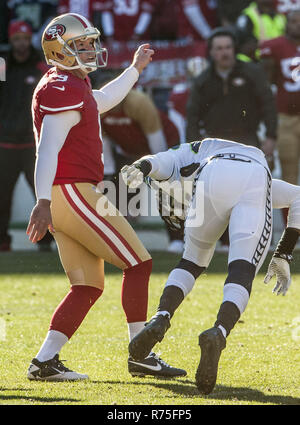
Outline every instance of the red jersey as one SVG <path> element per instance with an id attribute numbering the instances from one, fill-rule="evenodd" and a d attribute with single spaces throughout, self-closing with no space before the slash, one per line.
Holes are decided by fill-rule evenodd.
<path id="1" fill-rule="evenodd" d="M 84 16 L 88 19 L 93 22 L 94 12 L 101 11 L 102 7 L 101 0 L 79 0 L 81 1 L 75 0 L 59 0 L 57 10 L 58 14 L 73 13 L 77 13 Z"/>
<path id="2" fill-rule="evenodd" d="M 138 158 L 151 153 L 148 144 L 147 136 L 145 135 L 140 126 L 135 120 L 128 116 L 122 111 L 118 112 L 110 111 L 102 118 L 102 124 L 103 130 L 112 140 L 116 144 L 120 146 L 125 154 L 134 158 Z M 167 142 L 168 148 L 178 144 L 179 142 L 179 136 L 178 131 L 175 126 L 163 112 L 159 111 L 160 119 L 162 124 L 162 128 Z"/>
<path id="3" fill-rule="evenodd" d="M 189 85 L 185 83 L 179 83 L 173 87 L 168 100 L 168 107 L 175 110 L 181 115 L 186 118 L 186 106 L 190 92 Z"/>
<path id="4" fill-rule="evenodd" d="M 112 36 L 115 40 L 122 41 L 129 41 L 134 34 L 135 27 L 138 22 L 140 16 L 143 12 L 152 13 L 154 4 L 158 0 L 100 0 L 102 3 L 101 12 L 109 11 L 113 14 L 114 28 L 114 32 Z M 142 38 L 147 39 L 149 38 L 146 30 L 146 33 L 142 34 Z"/>
<path id="5" fill-rule="evenodd" d="M 201 28 L 205 23 L 208 28 L 213 29 L 217 26 L 217 0 L 180 0 L 178 5 L 179 5 L 178 27 L 179 37 L 186 37 L 190 36 L 196 40 L 202 40 L 203 38 L 200 34 L 193 26 L 189 21 L 184 11 L 185 8 L 192 5 L 198 5 L 202 19 L 202 24 L 200 21 L 199 24 Z"/>
<path id="6" fill-rule="evenodd" d="M 48 114 L 56 114 L 64 111 L 75 110 L 79 111 L 81 115 L 81 119 L 78 124 L 72 127 L 58 156 L 58 162 L 56 176 L 53 184 L 60 184 L 80 182 L 89 182 L 97 184 L 103 177 L 102 146 L 100 120 L 96 102 L 93 96 L 90 81 L 88 77 L 83 80 L 73 75 L 69 72 L 60 70 L 56 68 L 51 68 L 42 78 L 37 86 L 33 95 L 32 108 L 34 131 L 37 146 L 39 142 L 41 128 L 44 116 Z"/>
<path id="7" fill-rule="evenodd" d="M 278 89 L 277 96 L 278 112 L 294 115 L 300 114 L 300 52 L 300 46 L 296 44 L 285 36 L 266 41 L 261 46 L 261 58 L 272 58 L 274 62 L 276 70 L 276 84 Z"/>

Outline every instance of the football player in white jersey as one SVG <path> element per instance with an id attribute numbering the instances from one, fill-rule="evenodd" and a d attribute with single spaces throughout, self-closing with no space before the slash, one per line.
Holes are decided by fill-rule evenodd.
<path id="1" fill-rule="evenodd" d="M 132 357 L 137 360 L 141 359 L 157 342 L 161 342 L 165 333 L 170 326 L 170 321 L 175 311 L 194 286 L 195 281 L 208 266 L 213 255 L 216 243 L 228 225 L 230 241 L 228 261 L 228 273 L 224 286 L 223 297 L 214 326 L 199 335 L 199 343 L 201 350 L 201 358 L 196 374 L 196 385 L 201 393 L 208 394 L 212 391 L 216 383 L 219 358 L 226 345 L 226 339 L 244 311 L 248 303 L 253 280 L 262 265 L 270 246 L 272 227 L 272 206 L 277 208 L 290 207 L 290 212 L 288 225 L 279 243 L 268 269 L 265 279 L 265 284 L 276 274 L 277 282 L 273 292 L 285 295 L 291 281 L 289 267 L 292 252 L 298 239 L 300 226 L 300 188 L 279 180 L 272 180 L 268 166 L 262 151 L 254 147 L 220 139 L 206 139 L 201 142 L 187 143 L 158 154 L 144 157 L 130 166 L 126 166 L 122 169 L 123 177 L 130 187 L 137 187 L 147 175 L 155 181 L 180 182 L 183 191 L 190 186 L 185 184 L 187 178 L 193 181 L 191 194 L 182 198 L 182 203 L 188 203 L 181 217 L 175 217 L 174 212 L 170 211 L 170 221 L 184 221 L 185 229 L 185 246 L 183 256 L 179 263 L 170 273 L 161 297 L 157 312 L 139 334 L 129 343 L 129 350 Z"/>

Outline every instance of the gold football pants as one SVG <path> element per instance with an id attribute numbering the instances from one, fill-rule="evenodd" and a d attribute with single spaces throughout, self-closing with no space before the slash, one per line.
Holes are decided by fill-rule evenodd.
<path id="1" fill-rule="evenodd" d="M 62 265 L 72 285 L 88 285 L 104 290 L 104 261 L 114 265 L 123 270 L 134 266 L 150 259 L 151 257 L 128 222 L 102 193 L 98 193 L 95 186 L 90 183 L 75 183 L 53 186 L 52 193 L 51 209 L 53 224 L 55 230 L 54 237 L 57 244 Z M 110 215 L 105 215 L 106 207 L 109 207 Z"/>

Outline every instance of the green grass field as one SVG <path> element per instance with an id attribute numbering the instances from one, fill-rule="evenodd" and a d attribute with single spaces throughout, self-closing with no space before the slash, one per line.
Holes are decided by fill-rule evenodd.
<path id="1" fill-rule="evenodd" d="M 226 257 L 220 253 L 216 255 L 207 273 L 198 279 L 194 289 L 178 310 L 172 321 L 172 326 L 161 344 L 155 347 L 163 359 L 175 366 L 185 368 L 188 374 L 185 378 L 166 380 L 151 378 L 132 378 L 127 369 L 127 327 L 120 300 L 121 273 L 111 267 L 106 267 L 106 289 L 70 342 L 62 349 L 61 358 L 68 360 L 66 366 L 90 376 L 90 380 L 85 382 L 63 383 L 29 382 L 26 377 L 26 371 L 30 361 L 36 354 L 46 334 L 51 316 L 54 309 L 69 289 L 56 253 L 15 252 L 0 255 L 1 300 L 0 305 L 0 359 L 0 404 L 31 404 L 148 405 L 175 405 L 300 404 L 300 310 L 300 255 L 296 255 L 293 267 L 293 283 L 286 297 L 272 295 L 273 281 L 267 286 L 262 283 L 266 264 L 255 280 L 249 305 L 246 311 L 228 339 L 226 348 L 221 357 L 217 386 L 211 395 L 202 398 L 194 384 L 194 375 L 198 364 L 200 352 L 197 342 L 198 333 L 213 325 L 222 297 L 222 292 L 226 271 Z M 149 317 L 155 313 L 157 304 L 168 273 L 178 260 L 177 256 L 159 252 L 153 254 L 154 268 L 150 283 Z"/>

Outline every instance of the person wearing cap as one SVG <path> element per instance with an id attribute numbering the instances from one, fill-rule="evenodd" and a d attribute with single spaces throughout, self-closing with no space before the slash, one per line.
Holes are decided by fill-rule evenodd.
<path id="1" fill-rule="evenodd" d="M 9 251 L 11 247 L 11 236 L 8 232 L 12 201 L 13 191 L 19 176 L 23 172 L 29 184 L 34 192 L 34 177 L 35 147 L 31 119 L 31 101 L 33 92 L 37 83 L 47 68 L 42 62 L 38 51 L 33 48 L 31 43 L 32 29 L 26 21 L 11 21 L 8 28 L 10 49 L 4 58 L 6 62 L 6 81 L 1 83 L 0 88 L 0 175 L 1 182 L 0 189 L 0 251 Z M 49 233 L 39 245 L 39 249 L 49 249 L 52 238 Z"/>

